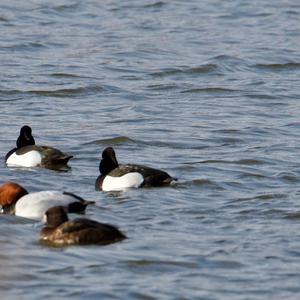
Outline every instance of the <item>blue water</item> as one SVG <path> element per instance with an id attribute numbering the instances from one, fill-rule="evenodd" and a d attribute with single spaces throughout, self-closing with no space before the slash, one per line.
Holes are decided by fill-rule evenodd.
<path id="1" fill-rule="evenodd" d="M 96 201 L 96 205 L 87 209 L 86 217 L 118 225 L 129 238 L 123 242 L 101 247 L 48 248 L 37 243 L 42 224 L 10 216 L 0 216 L 2 232 L 0 236 L 0 283 L 1 299 L 168 299 L 298 299 L 300 292 L 299 282 L 300 262 L 300 158 L 300 51 L 300 4 L 296 1 L 149 1 L 88 1 L 60 0 L 53 3 L 35 0 L 22 2 L 14 0 L 0 4 L 0 108 L 0 153 L 2 158 L 0 181 L 16 181 L 30 191 L 54 189 L 71 191 L 87 199 Z M 179 179 L 172 187 L 139 189 L 115 193 L 94 191 L 101 151 L 109 145 L 113 146 L 121 163 L 139 163 L 163 169 Z M 14 146 L 20 127 L 25 124 L 31 125 L 36 143 L 50 145 L 74 155 L 69 172 L 59 172 L 43 169 L 26 169 L 6 168 L 3 157 Z"/>

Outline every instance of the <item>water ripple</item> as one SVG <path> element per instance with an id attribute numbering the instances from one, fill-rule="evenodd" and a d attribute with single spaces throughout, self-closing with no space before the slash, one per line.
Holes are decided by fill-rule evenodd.
<path id="1" fill-rule="evenodd" d="M 180 86 L 176 84 L 150 84 L 152 85 L 148 85 L 146 88 L 150 90 L 157 91 L 165 91 L 172 90 L 180 88 Z"/>
<path id="2" fill-rule="evenodd" d="M 116 137 L 110 138 L 97 140 L 85 143 L 86 145 L 93 144 L 113 145 L 120 144 L 128 143 L 132 143 L 136 142 L 132 139 L 128 137 L 124 136 L 118 136 Z"/>
<path id="3" fill-rule="evenodd" d="M 21 51 L 19 52 L 27 51 L 31 52 L 34 51 L 38 51 L 47 47 L 44 43 L 36 42 L 28 42 L 30 43 L 25 43 L 17 44 L 6 46 L 2 46 L 0 47 L 0 51 L 5 52 L 8 50 L 11 51 L 16 51 L 14 52 Z"/>
<path id="4" fill-rule="evenodd" d="M 235 93 L 239 92 L 238 90 L 226 88 L 214 87 L 208 87 L 204 88 L 194 88 L 181 91 L 181 93 L 206 93 L 217 94 L 221 94 L 223 95 L 227 93 Z"/>
<path id="5" fill-rule="evenodd" d="M 70 191 L 98 203 L 87 210 L 85 217 L 117 225 L 130 237 L 124 242 L 105 247 L 70 247 L 59 249 L 42 246 L 38 243 L 38 233 L 43 225 L 11 216 L 0 215 L 1 234 L 0 275 L 1 298 L 6 299 L 54 299 L 58 298 L 91 299 L 273 299 L 280 298 L 297 299 L 299 295 L 299 271 L 300 169 L 299 74 L 300 64 L 298 46 L 300 5 L 292 1 L 256 1 L 255 5 L 250 1 L 194 1 L 143 0 L 139 1 L 94 1 L 62 0 L 56 1 L 0 1 L 1 46 L 0 83 L 1 124 L 0 149 L 2 156 L 0 175 L 2 181 L 10 180 L 20 183 L 31 192 L 52 189 Z M 114 193 L 95 191 L 94 183 L 99 173 L 99 156 L 102 148 L 115 144 L 121 161 L 148 162 L 180 178 L 175 184 L 165 188 L 133 189 Z M 68 173 L 43 169 L 7 168 L 3 159 L 9 148 L 15 144 L 16 136 L 23 124 L 31 124 L 37 141 L 67 150 L 75 156 Z"/>
<path id="6" fill-rule="evenodd" d="M 182 143 L 176 143 L 161 141 L 157 141 L 153 140 L 151 141 L 147 141 L 135 139 L 125 136 L 118 136 L 116 137 L 96 140 L 85 143 L 86 144 L 100 144 L 107 145 L 112 144 L 110 145 L 119 144 L 133 144 L 145 146 L 160 147 L 175 149 L 204 149 L 208 147 L 204 145 L 193 145 Z M 124 122 L 128 122 L 131 120 L 124 120 Z M 119 120 L 115 122 L 119 123 L 121 121 Z M 136 121 L 131 121 L 136 123 Z"/>
<path id="7" fill-rule="evenodd" d="M 92 94 L 104 91 L 106 89 L 102 86 L 96 85 L 93 85 L 89 86 L 77 87 L 71 88 L 67 88 L 52 90 L 25 90 L 27 91 L 21 90 L 0 90 L 0 94 L 8 96 L 29 95 L 41 96 L 52 97 L 68 97 L 85 95 Z"/>
<path id="8" fill-rule="evenodd" d="M 285 215 L 285 218 L 291 220 L 300 220 L 300 211 L 293 211 L 295 212 L 290 212 Z"/>
<path id="9" fill-rule="evenodd" d="M 264 159 L 256 159 L 252 158 L 254 159 L 247 159 L 229 160 L 223 159 L 221 160 L 213 159 L 198 161 L 187 162 L 184 164 L 192 164 L 190 165 L 199 164 L 228 164 L 247 165 L 251 165 L 249 166 L 256 165 L 260 165 L 271 164 L 271 163 Z"/>
<path id="10" fill-rule="evenodd" d="M 254 65 L 254 67 L 262 70 L 278 72 L 283 71 L 296 71 L 300 69 L 300 63 L 294 62 L 287 62 L 289 63 L 285 63 L 279 64 L 281 63 L 275 64 L 258 64 Z"/>
<path id="11" fill-rule="evenodd" d="M 168 268 L 171 273 L 173 271 L 173 267 L 186 268 L 198 268 L 198 264 L 190 262 L 182 261 L 169 261 L 163 260 L 165 261 L 157 260 L 148 260 L 145 259 L 141 260 L 130 260 L 125 262 L 129 267 L 130 268 L 135 268 L 140 269 L 142 270 L 146 268 L 150 268 L 154 270 L 158 270 L 157 269 L 158 264 L 164 271 L 164 272 L 168 270 Z"/>
<path id="12" fill-rule="evenodd" d="M 154 1 L 153 3 L 145 4 L 142 6 L 145 8 L 161 8 L 166 5 L 167 5 L 167 3 L 163 1 Z"/>
<path id="13" fill-rule="evenodd" d="M 218 68 L 218 66 L 214 64 L 207 64 L 197 67 L 186 67 L 168 68 L 164 69 L 151 73 L 150 75 L 154 77 L 164 77 L 176 75 L 181 74 L 191 75 L 196 74 L 194 75 L 201 74 L 207 74 L 216 71 Z"/>
<path id="14" fill-rule="evenodd" d="M 52 77 L 63 78 L 77 78 L 81 79 L 84 78 L 88 79 L 92 79 L 93 77 L 86 76 L 74 74 L 66 73 L 53 73 L 48 75 Z"/>
<path id="15" fill-rule="evenodd" d="M 231 201 L 233 202 L 248 201 L 254 201 L 258 200 L 267 201 L 275 199 L 285 199 L 287 198 L 287 194 L 279 193 L 269 193 L 267 194 L 258 195 L 254 197 L 247 197 Z"/>

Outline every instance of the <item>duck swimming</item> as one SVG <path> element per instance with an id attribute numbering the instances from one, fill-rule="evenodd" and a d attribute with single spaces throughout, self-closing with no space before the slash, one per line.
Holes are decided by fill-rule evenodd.
<path id="1" fill-rule="evenodd" d="M 17 183 L 11 182 L 7 182 L 0 186 L 0 204 L 2 207 L 2 213 L 11 214 L 18 216 L 35 220 L 42 220 L 42 218 L 47 209 L 54 206 L 59 205 L 66 207 L 67 211 L 71 213 L 75 213 L 84 212 L 87 206 L 87 205 L 95 203 L 92 201 L 87 201 L 72 193 L 57 191 L 43 191 L 31 193 L 28 193 L 26 189 Z"/>
<path id="2" fill-rule="evenodd" d="M 114 149 L 111 147 L 107 147 L 102 153 L 102 159 L 99 166 L 100 175 L 97 179 L 95 185 L 96 189 L 107 191 L 115 191 L 122 190 L 128 188 L 150 187 L 151 186 L 155 187 L 167 185 L 176 179 L 172 177 L 164 171 L 141 165 L 133 164 L 129 164 L 119 165 L 118 161 L 117 161 Z"/>
<path id="3" fill-rule="evenodd" d="M 19 136 L 16 142 L 16 147 L 11 150 L 7 153 L 5 157 L 5 161 L 8 166 L 29 167 L 38 167 L 53 168 L 56 166 L 62 166 L 67 165 L 68 161 L 74 156 L 65 154 L 59 150 L 55 148 L 47 146 L 41 146 L 35 145 L 35 141 L 32 135 L 32 128 L 26 125 L 21 128 Z"/>
<path id="4" fill-rule="evenodd" d="M 104 245 L 120 241 L 126 238 L 126 236 L 114 226 L 83 218 L 73 219 L 75 220 L 69 220 L 64 207 L 60 206 L 56 206 L 47 210 L 44 216 L 44 220 L 47 226 L 40 231 L 40 242 L 48 245 L 55 246 L 80 245 L 84 245 L 95 244 Z"/>

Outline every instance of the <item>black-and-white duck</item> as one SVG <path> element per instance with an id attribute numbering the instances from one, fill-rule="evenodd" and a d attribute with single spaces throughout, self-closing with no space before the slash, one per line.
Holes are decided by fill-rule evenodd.
<path id="1" fill-rule="evenodd" d="M 29 167 L 42 167 L 51 168 L 57 166 L 67 165 L 68 161 L 74 156 L 66 154 L 55 148 L 47 146 L 41 146 L 35 145 L 35 141 L 32 135 L 32 129 L 26 125 L 21 128 L 19 137 L 16 142 L 16 148 L 14 148 L 7 153 L 5 157 L 5 161 L 8 166 Z"/>
<path id="2" fill-rule="evenodd" d="M 142 165 L 134 164 L 129 164 L 119 165 L 115 153 L 114 149 L 111 147 L 107 147 L 102 154 L 102 159 L 99 166 L 100 176 L 97 178 L 95 186 L 97 189 L 105 191 L 117 191 L 129 188 L 150 187 L 154 187 L 168 185 L 174 180 L 177 180 L 170 176 L 167 172 Z"/>

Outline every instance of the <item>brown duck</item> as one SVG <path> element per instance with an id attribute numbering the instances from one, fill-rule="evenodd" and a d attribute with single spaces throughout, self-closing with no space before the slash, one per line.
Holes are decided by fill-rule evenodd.
<path id="1" fill-rule="evenodd" d="M 114 226 L 83 218 L 73 219 L 75 220 L 69 220 L 64 207 L 62 206 L 56 206 L 47 210 L 44 217 L 46 225 L 40 232 L 40 241 L 41 243 L 53 246 L 82 245 L 88 245 L 93 244 L 104 245 L 120 241 L 126 238 L 126 236 Z"/>

